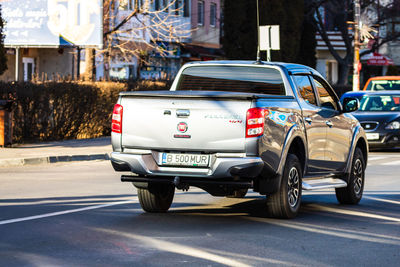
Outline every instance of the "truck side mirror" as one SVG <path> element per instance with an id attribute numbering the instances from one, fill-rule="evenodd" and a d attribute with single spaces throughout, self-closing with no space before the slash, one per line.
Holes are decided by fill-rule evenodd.
<path id="1" fill-rule="evenodd" d="M 343 112 L 345 113 L 357 111 L 359 108 L 359 100 L 357 98 L 351 97 L 347 97 L 343 99 Z"/>

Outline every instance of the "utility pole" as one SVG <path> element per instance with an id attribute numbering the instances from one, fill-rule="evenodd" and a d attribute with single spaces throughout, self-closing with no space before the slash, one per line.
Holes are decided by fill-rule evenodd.
<path id="1" fill-rule="evenodd" d="M 257 53 L 257 62 L 261 62 L 260 53 L 260 34 L 259 17 L 259 2 L 258 0 L 256 1 L 257 7 L 257 32 L 258 36 Z"/>
<path id="2" fill-rule="evenodd" d="M 360 83 L 360 77 L 359 73 L 360 69 L 359 67 L 360 63 L 359 48 L 360 50 L 360 0 L 354 0 L 354 51 L 353 72 L 353 91 L 359 91 Z"/>

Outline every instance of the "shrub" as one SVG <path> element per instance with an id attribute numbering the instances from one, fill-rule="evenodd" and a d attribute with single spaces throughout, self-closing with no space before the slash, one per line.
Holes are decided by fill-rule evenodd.
<path id="1" fill-rule="evenodd" d="M 141 89 L 148 90 L 159 90 L 168 89 L 169 84 L 161 82 L 156 83 L 146 82 L 132 82 L 128 83 L 108 82 L 48 82 L 39 84 L 31 83 L 0 83 L 0 99 L 4 99 L 15 100 L 13 108 L 13 143 L 18 143 L 55 140 L 91 138 L 110 135 L 110 125 L 113 106 L 117 100 L 119 92 L 129 90 L 137 90 Z"/>

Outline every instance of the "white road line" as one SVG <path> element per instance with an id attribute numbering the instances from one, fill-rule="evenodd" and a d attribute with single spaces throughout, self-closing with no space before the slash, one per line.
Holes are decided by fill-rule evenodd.
<path id="1" fill-rule="evenodd" d="M 125 238 L 133 239 L 137 241 L 142 245 L 152 247 L 159 250 L 173 253 L 197 258 L 206 260 L 228 266 L 245 267 L 249 267 L 252 266 L 247 264 L 236 260 L 231 257 L 225 257 L 212 253 L 208 252 L 203 249 L 181 244 L 174 243 L 169 241 L 162 240 L 158 238 L 151 237 L 123 232 L 107 230 L 98 228 L 96 228 L 97 230 L 105 233 L 114 235 L 118 235 Z M 273 262 L 276 264 L 295 265 L 292 263 L 287 264 L 286 262 L 279 261 L 278 263 Z"/>
<path id="2" fill-rule="evenodd" d="M 50 217 L 58 216 L 66 214 L 75 213 L 90 210 L 98 209 L 112 206 L 125 204 L 129 203 L 136 202 L 138 201 L 137 197 L 132 199 L 134 200 L 124 201 L 114 202 L 107 204 L 98 205 L 81 208 L 75 209 L 56 212 L 49 213 L 38 215 L 20 218 L 6 220 L 0 221 L 0 225 L 10 224 L 15 223 L 26 221 L 35 220 Z"/>
<path id="3" fill-rule="evenodd" d="M 398 161 L 394 161 L 386 162 L 379 165 L 395 166 L 398 165 L 396 166 L 400 166 L 400 160 L 396 160 Z"/>
<path id="4" fill-rule="evenodd" d="M 287 222 L 283 220 L 280 221 L 276 220 L 260 218 L 252 217 L 243 217 L 244 219 L 272 224 L 281 227 L 285 227 L 314 233 L 327 235 L 344 238 L 356 240 L 372 242 L 379 243 L 387 245 L 388 244 L 400 246 L 400 241 L 389 236 L 383 236 L 375 235 L 368 233 L 363 233 L 362 231 L 354 233 L 350 231 L 342 229 L 336 229 L 332 230 L 332 228 L 328 227 L 320 226 L 311 224 Z"/>
<path id="5" fill-rule="evenodd" d="M 400 201 L 391 200 L 387 199 L 378 198 L 366 196 L 363 197 L 365 198 L 381 202 L 383 202 L 387 203 L 400 205 Z"/>
<path id="6" fill-rule="evenodd" d="M 388 156 L 371 156 L 373 157 L 368 157 L 368 161 L 374 161 L 388 158 Z"/>
<path id="7" fill-rule="evenodd" d="M 315 204 L 308 205 L 315 211 L 324 211 L 341 214 L 353 216 L 368 218 L 371 218 L 381 220 L 389 221 L 393 222 L 400 223 L 400 218 L 387 216 L 380 215 L 366 212 L 356 211 L 343 209 L 328 207 L 316 204 Z"/>

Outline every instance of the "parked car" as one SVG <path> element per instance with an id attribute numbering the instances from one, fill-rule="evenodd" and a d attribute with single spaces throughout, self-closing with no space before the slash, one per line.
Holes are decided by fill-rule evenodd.
<path id="1" fill-rule="evenodd" d="M 340 101 L 342 104 L 343 106 L 343 102 L 344 98 L 349 98 L 349 97 L 358 99 L 360 102 L 362 98 L 366 93 L 366 91 L 349 91 L 345 93 L 341 96 Z"/>
<path id="2" fill-rule="evenodd" d="M 400 76 L 376 76 L 378 77 L 373 77 L 367 80 L 367 81 L 363 89 L 363 91 L 373 91 L 394 90 L 400 90 Z"/>
<path id="3" fill-rule="evenodd" d="M 365 129 L 370 148 L 390 148 L 400 146 L 400 91 L 365 91 L 363 92 L 348 92 L 343 95 L 342 98 L 343 99 L 349 96 L 353 97 L 361 95 L 360 102 L 360 106 L 358 110 L 352 113 L 357 118 L 364 129 Z"/>
<path id="4" fill-rule="evenodd" d="M 170 207 L 174 196 L 175 188 L 185 190 L 192 186 L 201 188 L 214 196 L 244 197 L 248 189 L 267 196 L 267 209 L 271 217 L 294 218 L 299 210 L 303 190 L 335 188 L 339 203 L 357 204 L 362 196 L 368 156 L 367 140 L 363 129 L 355 118 L 349 113 L 357 109 L 358 100 L 354 98 L 345 98 L 343 108 L 332 88 L 316 70 L 302 65 L 283 63 L 239 61 L 209 61 L 183 65 L 169 91 L 147 92 L 122 92 L 114 109 L 112 123 L 112 148 L 111 163 L 116 171 L 129 172 L 121 176 L 122 181 L 131 182 L 136 186 L 141 207 L 148 212 L 166 212 Z"/>

